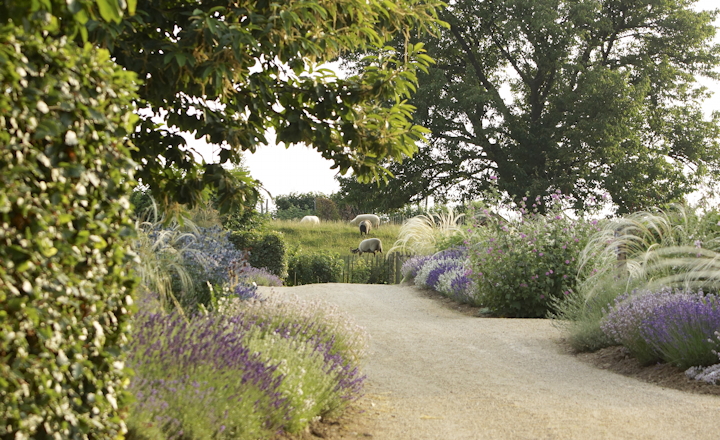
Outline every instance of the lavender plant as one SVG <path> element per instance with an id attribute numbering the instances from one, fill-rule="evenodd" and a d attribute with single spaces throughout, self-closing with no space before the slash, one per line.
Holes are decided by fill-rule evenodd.
<path id="1" fill-rule="evenodd" d="M 601 325 L 602 330 L 614 341 L 627 347 L 641 362 L 646 363 L 662 360 L 682 368 L 693 366 L 706 366 L 717 362 L 716 350 L 719 344 L 711 338 L 720 327 L 720 304 L 717 296 L 684 290 L 676 290 L 666 287 L 657 291 L 646 290 L 620 296 L 609 310 Z"/>
<path id="2" fill-rule="evenodd" d="M 222 316 L 208 317 L 198 316 L 188 321 L 176 314 L 141 314 L 136 317 L 135 332 L 128 362 L 137 373 L 129 388 L 137 397 L 137 402 L 132 408 L 129 427 L 141 431 L 144 423 L 156 423 L 164 438 L 227 438 L 250 439 L 262 438 L 283 427 L 289 404 L 280 391 L 282 377 L 276 374 L 277 366 L 265 363 L 259 354 L 250 352 L 243 340 L 245 332 L 242 321 L 227 320 Z"/>
<path id="3" fill-rule="evenodd" d="M 682 368 L 688 368 L 692 366 L 707 366 L 717 363 L 718 359 L 716 352 L 719 343 L 712 338 L 720 326 L 720 302 L 716 295 L 704 295 L 701 291 L 697 293 L 685 293 L 673 295 L 669 300 L 659 305 L 649 317 L 642 322 L 641 334 L 644 339 L 658 353 L 664 361 Z"/>
<path id="4" fill-rule="evenodd" d="M 517 208 L 505 207 L 514 214 L 508 216 L 511 220 L 492 215 L 486 208 L 473 217 L 482 219 L 469 231 L 470 257 L 473 274 L 477 287 L 479 301 L 497 315 L 509 317 L 545 317 L 551 309 L 553 302 L 573 294 L 576 288 L 576 279 L 578 268 L 577 256 L 585 244 L 591 232 L 597 228 L 597 221 L 572 218 L 565 214 L 566 208 L 574 202 L 568 197 L 555 192 L 551 197 L 543 215 L 538 212 L 543 201 L 539 197 L 528 207 L 526 198 Z"/>
<path id="5" fill-rule="evenodd" d="M 367 347 L 366 335 L 349 321 L 347 315 L 321 303 L 305 304 L 301 301 L 282 302 L 270 298 L 261 300 L 227 301 L 217 312 L 185 319 L 177 315 L 142 313 L 136 317 L 135 334 L 128 363 L 137 373 L 130 386 L 138 398 L 128 422 L 132 432 L 150 432 L 153 438 L 234 439 L 268 438 L 280 431 L 296 433 L 304 429 L 311 420 L 319 416 L 340 411 L 361 393 L 364 378 L 359 371 L 359 363 Z"/>
<path id="6" fill-rule="evenodd" d="M 403 276 L 403 281 L 409 281 L 414 280 L 418 272 L 422 267 L 425 262 L 429 260 L 433 256 L 427 255 L 421 256 L 415 256 L 410 258 L 403 263 L 401 267 L 401 272 Z"/>
<path id="7" fill-rule="evenodd" d="M 601 329 L 614 343 L 625 346 L 641 363 L 647 364 L 661 360 L 660 354 L 648 343 L 642 334 L 643 322 L 653 315 L 656 309 L 664 303 L 670 300 L 675 293 L 669 288 L 665 288 L 658 291 L 634 291 L 620 295 L 616 298 L 613 305 L 609 308 L 601 322 Z"/>

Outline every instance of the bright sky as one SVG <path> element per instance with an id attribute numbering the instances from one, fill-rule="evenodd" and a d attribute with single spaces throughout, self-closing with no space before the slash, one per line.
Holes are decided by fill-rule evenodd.
<path id="1" fill-rule="evenodd" d="M 334 177 L 338 171 L 330 169 L 332 162 L 324 159 L 317 151 L 308 147 L 300 146 L 292 146 L 288 148 L 276 145 L 269 145 L 258 148 L 255 154 L 245 154 L 245 163 L 253 178 L 258 179 L 272 196 L 284 195 L 294 192 L 300 193 L 315 192 L 329 195 L 339 190 L 339 186 Z M 720 83 L 708 80 L 700 82 L 716 93 L 706 104 L 706 111 L 720 110 Z M 203 154 L 208 159 L 211 148 L 201 141 L 189 139 L 191 145 Z M 718 8 L 718 0 L 699 0 L 696 5 L 699 10 Z M 720 43 L 720 34 L 715 39 Z M 720 20 L 715 24 L 720 26 Z"/>

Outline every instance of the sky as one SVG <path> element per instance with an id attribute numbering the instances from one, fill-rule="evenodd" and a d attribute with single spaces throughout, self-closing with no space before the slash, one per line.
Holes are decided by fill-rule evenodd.
<path id="1" fill-rule="evenodd" d="M 325 159 L 314 149 L 304 146 L 292 146 L 288 148 L 272 144 L 259 147 L 254 154 L 245 153 L 245 165 L 252 177 L 260 181 L 265 189 L 274 197 L 291 193 L 306 193 L 311 192 L 329 195 L 339 190 L 339 185 L 334 177 L 339 173 L 331 168 L 332 162 Z M 720 110 L 720 83 L 708 80 L 699 82 L 715 92 L 714 96 L 706 102 L 705 111 Z M 200 140 L 188 139 L 191 146 L 200 152 L 209 161 L 212 157 L 212 148 Z M 699 0 L 696 5 L 697 10 L 718 8 L 718 0 Z M 720 42 L 720 35 L 716 35 L 716 41 Z M 715 24 L 720 27 L 720 19 Z"/>

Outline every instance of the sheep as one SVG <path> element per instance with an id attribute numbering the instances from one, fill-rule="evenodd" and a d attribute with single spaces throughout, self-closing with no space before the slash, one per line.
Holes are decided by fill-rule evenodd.
<path id="1" fill-rule="evenodd" d="M 378 252 L 383 253 L 381 240 L 377 238 L 369 238 L 371 239 L 366 239 L 360 242 L 358 248 L 349 250 L 353 253 L 357 254 L 368 253 L 373 253 L 374 256 Z"/>
<path id="2" fill-rule="evenodd" d="M 316 216 L 304 216 L 300 221 L 300 223 L 307 223 L 314 224 L 318 224 L 320 223 L 320 219 Z"/>
<path id="3" fill-rule="evenodd" d="M 370 232 L 371 228 L 371 222 L 366 220 L 365 221 L 361 221 L 359 225 L 360 235 L 366 235 Z"/>
<path id="4" fill-rule="evenodd" d="M 370 221 L 374 228 L 378 228 L 380 224 L 380 219 L 377 215 L 371 214 L 361 214 L 356 216 L 353 220 L 350 221 L 350 224 L 358 226 L 360 222 L 365 221 Z"/>

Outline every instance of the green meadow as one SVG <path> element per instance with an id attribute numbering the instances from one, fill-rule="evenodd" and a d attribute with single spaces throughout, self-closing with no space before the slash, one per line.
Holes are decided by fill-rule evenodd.
<path id="1" fill-rule="evenodd" d="M 316 225 L 301 223 L 297 220 L 274 220 L 269 223 L 268 228 L 283 233 L 288 247 L 291 252 L 298 251 L 307 251 L 330 252 L 342 255 L 350 255 L 350 249 L 357 248 L 359 243 L 366 238 L 379 238 L 382 242 L 385 253 L 391 248 L 398 237 L 401 225 L 397 224 L 381 224 L 379 228 L 372 229 L 367 237 L 360 235 L 359 228 L 346 221 L 324 221 Z"/>

